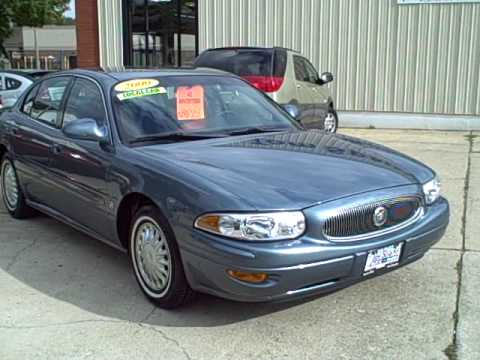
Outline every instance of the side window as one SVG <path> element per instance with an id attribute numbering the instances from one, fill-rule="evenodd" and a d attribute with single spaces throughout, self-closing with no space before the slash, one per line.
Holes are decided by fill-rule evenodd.
<path id="1" fill-rule="evenodd" d="M 57 125 L 60 119 L 61 105 L 68 85 L 70 81 L 70 77 L 56 77 L 43 81 L 40 85 L 40 87 L 34 101 L 30 114 L 31 117 L 40 121 L 53 125 Z"/>
<path id="2" fill-rule="evenodd" d="M 31 110 L 33 105 L 34 99 L 37 93 L 38 89 L 40 85 L 36 85 L 30 90 L 28 94 L 25 98 L 24 102 L 21 109 L 22 112 L 28 115 L 31 115 Z"/>
<path id="3" fill-rule="evenodd" d="M 3 79 L 4 79 L 2 75 L 0 75 L 0 91 L 3 90 Z"/>
<path id="4" fill-rule="evenodd" d="M 89 80 L 83 79 L 76 79 L 69 96 L 66 105 L 63 120 L 63 125 L 64 125 L 74 120 L 84 118 L 90 118 L 96 120 L 99 125 L 106 123 L 106 117 L 102 94 L 96 84 Z"/>
<path id="5" fill-rule="evenodd" d="M 305 66 L 305 62 L 303 58 L 299 56 L 294 55 L 293 57 L 294 63 L 294 68 L 296 80 L 301 81 L 307 82 L 310 80 L 308 74 L 307 70 Z"/>
<path id="6" fill-rule="evenodd" d="M 305 65 L 308 73 L 309 81 L 316 84 L 318 83 L 319 78 L 317 70 L 315 68 L 308 60 L 304 59 Z"/>
<path id="7" fill-rule="evenodd" d="M 15 90 L 21 87 L 22 83 L 18 80 L 10 77 L 5 77 L 5 89 L 8 90 Z"/>

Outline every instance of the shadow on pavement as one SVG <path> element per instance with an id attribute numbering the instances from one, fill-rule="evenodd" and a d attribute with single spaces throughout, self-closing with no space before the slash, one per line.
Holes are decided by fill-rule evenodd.
<path id="1" fill-rule="evenodd" d="M 17 280 L 55 300 L 69 303 L 81 309 L 99 316 L 134 322 L 142 322 L 154 325 L 177 327 L 212 327 L 235 323 L 280 311 L 305 302 L 305 300 L 285 303 L 267 303 L 255 304 L 234 302 L 200 294 L 194 302 L 178 310 L 168 311 L 157 309 L 144 297 L 135 281 L 128 258 L 125 254 L 79 232 L 55 220 L 41 214 L 28 220 L 14 220 L 0 206 L 0 245 L 2 249 L 0 256 L 0 268 Z"/>

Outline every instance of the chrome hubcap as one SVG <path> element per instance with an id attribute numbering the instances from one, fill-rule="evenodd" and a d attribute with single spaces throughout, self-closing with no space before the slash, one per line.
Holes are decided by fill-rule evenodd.
<path id="1" fill-rule="evenodd" d="M 135 241 L 135 258 L 138 273 L 148 289 L 154 292 L 156 296 L 164 294 L 168 289 L 171 279 L 171 257 L 165 235 L 161 229 L 154 220 L 148 217 L 145 217 L 138 220 L 134 231 Z"/>
<path id="2" fill-rule="evenodd" d="M 2 182 L 3 191 L 5 198 L 7 206 L 10 210 L 16 209 L 18 201 L 19 193 L 15 172 L 11 164 L 7 162 L 4 165 L 3 171 Z"/>
<path id="3" fill-rule="evenodd" d="M 335 132 L 336 128 L 336 119 L 333 113 L 329 112 L 326 116 L 324 122 L 324 127 L 325 131 L 330 132 Z"/>

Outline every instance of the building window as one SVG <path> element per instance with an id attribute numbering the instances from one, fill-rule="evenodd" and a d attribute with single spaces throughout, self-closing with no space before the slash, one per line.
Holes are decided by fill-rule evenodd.
<path id="1" fill-rule="evenodd" d="M 198 29 L 197 0 L 124 0 L 124 23 L 125 65 L 137 67 L 169 67 L 188 66 L 192 64 L 198 50 L 197 27 Z"/>

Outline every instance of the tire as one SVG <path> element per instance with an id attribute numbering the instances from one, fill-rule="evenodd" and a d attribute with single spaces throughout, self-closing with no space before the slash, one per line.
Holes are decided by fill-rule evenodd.
<path id="1" fill-rule="evenodd" d="M 2 196 L 5 207 L 10 215 L 14 218 L 19 219 L 24 219 L 32 216 L 34 212 L 26 203 L 23 193 L 19 184 L 15 168 L 7 153 L 1 160 L 0 177 Z"/>
<path id="2" fill-rule="evenodd" d="M 129 252 L 135 277 L 142 291 L 150 301 L 160 308 L 171 309 L 179 307 L 190 301 L 194 297 L 194 292 L 190 287 L 186 279 L 177 243 L 168 222 L 155 206 L 149 205 L 139 208 L 132 220 L 129 237 Z"/>
<path id="3" fill-rule="evenodd" d="M 323 127 L 326 132 L 331 133 L 336 133 L 336 132 L 338 128 L 338 117 L 336 111 L 332 108 L 330 108 L 325 117 Z"/>

